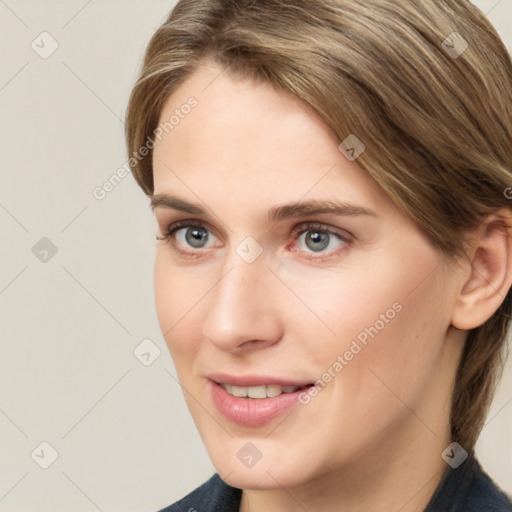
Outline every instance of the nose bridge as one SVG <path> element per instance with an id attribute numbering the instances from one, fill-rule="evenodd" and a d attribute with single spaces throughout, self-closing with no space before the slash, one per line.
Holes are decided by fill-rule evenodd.
<path id="1" fill-rule="evenodd" d="M 262 284 L 262 270 L 267 270 L 262 265 L 252 264 L 248 264 L 235 255 L 237 258 L 231 258 L 224 267 L 223 272 L 223 277 L 219 282 L 216 288 L 217 302 L 226 306 L 235 305 L 233 306 L 242 305 L 248 302 L 256 293 L 256 287 Z"/>
<path id="2" fill-rule="evenodd" d="M 226 259 L 223 269 L 221 278 L 217 283 L 212 291 L 207 314 L 203 326 L 203 332 L 206 338 L 219 347 L 225 349 L 235 348 L 248 341 L 256 341 L 272 343 L 279 337 L 279 325 L 278 312 L 270 306 L 274 302 L 265 299 L 269 292 L 268 285 L 271 274 L 265 265 L 263 257 L 249 263 L 233 251 L 230 257 Z"/>

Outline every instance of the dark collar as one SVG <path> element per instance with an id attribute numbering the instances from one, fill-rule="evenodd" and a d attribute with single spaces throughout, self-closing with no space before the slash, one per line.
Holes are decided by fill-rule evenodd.
<path id="1" fill-rule="evenodd" d="M 512 504 L 505 495 L 482 469 L 477 460 L 470 456 L 464 463 L 455 469 L 449 467 L 427 507 L 425 512 L 479 512 L 483 511 L 496 512 L 512 512 Z"/>

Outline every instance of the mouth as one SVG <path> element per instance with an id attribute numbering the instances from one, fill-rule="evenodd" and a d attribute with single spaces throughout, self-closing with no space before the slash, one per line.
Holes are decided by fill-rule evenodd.
<path id="1" fill-rule="evenodd" d="M 306 389 L 315 384 L 311 383 L 289 381 L 267 377 L 234 377 L 223 375 L 209 376 L 211 398 L 218 411 L 228 420 L 239 425 L 250 427 L 258 427 L 268 423 L 289 411 L 299 403 L 299 396 Z"/>

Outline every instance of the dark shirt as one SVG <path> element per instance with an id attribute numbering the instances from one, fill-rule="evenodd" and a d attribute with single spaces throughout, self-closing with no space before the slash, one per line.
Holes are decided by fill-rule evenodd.
<path id="1" fill-rule="evenodd" d="M 476 459 L 470 457 L 460 466 L 456 469 L 449 468 L 424 512 L 512 512 L 512 503 L 483 470 Z M 242 490 L 226 484 L 216 473 L 212 478 L 185 497 L 174 504 L 159 512 L 239 512 Z"/>

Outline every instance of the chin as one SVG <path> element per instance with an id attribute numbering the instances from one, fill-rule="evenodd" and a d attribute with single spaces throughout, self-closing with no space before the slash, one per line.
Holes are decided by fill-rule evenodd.
<path id="1" fill-rule="evenodd" d="M 255 439 L 231 438 L 228 442 L 216 443 L 214 447 L 208 449 L 209 455 L 216 470 L 223 479 L 231 486 L 243 489 L 251 489 L 255 490 L 287 488 L 300 485 L 313 478 L 313 461 L 309 460 L 308 465 L 304 465 L 304 458 L 297 454 L 292 446 L 275 446 L 276 443 L 263 439 Z M 245 457 L 249 457 L 254 456 L 253 462 L 250 458 L 246 461 L 247 467 L 243 462 Z"/>
<path id="2" fill-rule="evenodd" d="M 231 473 L 220 473 L 218 469 L 223 469 L 223 466 L 216 468 L 218 472 L 228 484 L 234 487 L 250 490 L 267 490 L 293 487 L 304 483 L 304 475 L 297 475 L 297 469 L 290 471 L 283 470 L 274 466 L 270 467 L 262 466 L 258 468 L 254 467 L 252 468 L 231 470 Z"/>

